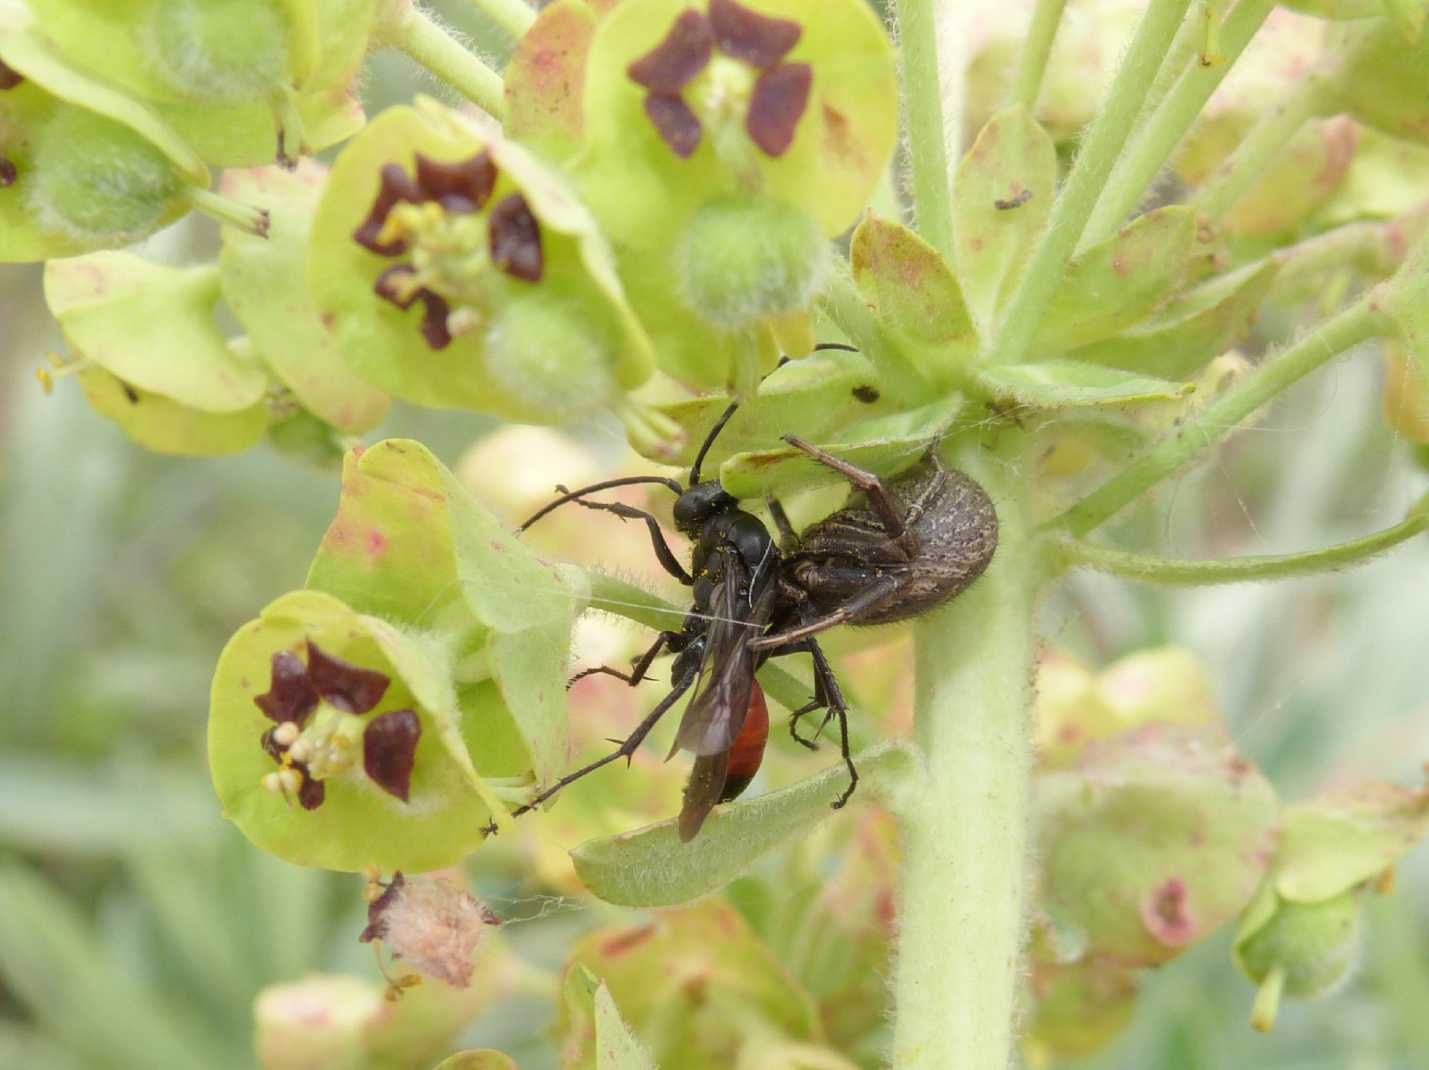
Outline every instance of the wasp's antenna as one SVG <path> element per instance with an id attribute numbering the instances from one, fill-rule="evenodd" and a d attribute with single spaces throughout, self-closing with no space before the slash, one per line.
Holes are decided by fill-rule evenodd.
<path id="1" fill-rule="evenodd" d="M 738 407 L 739 402 L 733 402 L 726 409 L 709 431 L 696 456 L 690 472 L 689 487 L 694 488 L 700 481 L 700 471 L 704 460 L 714 441 L 735 413 Z"/>
<path id="2" fill-rule="evenodd" d="M 701 468 L 707 454 L 717 437 L 735 413 L 739 403 L 735 402 L 730 404 L 711 428 L 697 454 L 690 473 L 689 486 L 692 488 L 700 482 Z M 812 351 L 837 350 L 852 352 L 858 352 L 856 347 L 843 343 L 817 343 Z M 775 370 L 790 362 L 791 358 L 784 355 L 779 361 Z"/>
<path id="3" fill-rule="evenodd" d="M 657 476 L 634 476 L 603 481 L 572 491 L 567 491 L 534 514 L 520 525 L 517 532 L 523 532 L 539 520 L 560 506 L 594 492 L 624 486 L 642 484 L 656 484 L 664 486 L 678 495 L 685 490 L 676 479 Z"/>

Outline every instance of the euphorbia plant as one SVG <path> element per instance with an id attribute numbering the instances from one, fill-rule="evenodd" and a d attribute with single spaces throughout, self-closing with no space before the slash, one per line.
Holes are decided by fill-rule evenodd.
<path id="1" fill-rule="evenodd" d="M 1317 4 L 1295 75 L 1264 78 L 1277 98 L 1257 116 L 1214 94 L 1270 14 L 1271 4 L 1149 0 L 1100 101 L 1041 106 L 1042 86 L 1090 80 L 1056 45 L 1062 2 L 1037 0 L 1008 86 L 975 82 L 990 68 L 956 55 L 955 5 L 901 0 L 882 15 L 862 0 L 556 0 L 537 15 L 518 0 L 475 0 L 479 11 L 516 41 L 503 79 L 408 0 L 258 4 L 134 3 L 111 12 L 68 0 L 8 0 L 0 48 L 0 255 L 47 263 L 46 294 L 92 404 L 143 445 L 173 454 L 239 451 L 261 439 L 313 459 L 343 459 L 341 502 L 302 589 L 277 599 L 232 638 L 214 676 L 208 759 L 226 813 L 257 846 L 299 864 L 390 872 L 380 904 L 416 874 L 501 848 L 514 810 L 568 767 L 566 689 L 572 621 L 592 606 L 662 629 L 684 609 L 606 573 L 538 554 L 417 441 L 350 442 L 380 421 L 390 398 L 540 424 L 613 414 L 650 462 L 685 465 L 731 403 L 739 406 L 704 463 L 738 499 L 787 498 L 797 527 L 830 511 L 832 474 L 780 440 L 791 431 L 885 478 L 933 452 L 983 485 L 998 512 L 997 554 L 970 590 L 912 624 L 912 738 L 878 741 L 863 710 L 857 801 L 882 804 L 897 820 L 868 824 L 884 875 L 841 916 L 873 919 L 874 943 L 849 935 L 848 961 L 893 972 L 892 994 L 778 966 L 775 939 L 716 903 L 581 942 L 560 993 L 569 1064 L 629 1067 L 660 1065 L 848 1065 L 858 1040 L 818 1016 L 813 991 L 889 1000 L 894 1032 L 878 1058 L 900 1067 L 990 1070 L 1008 1065 L 1020 1029 L 1038 1057 L 1087 1054 L 1111 1040 L 1132 1013 L 1140 975 L 1240 918 L 1233 956 L 1258 987 L 1253 1021 L 1268 1029 L 1279 999 L 1327 993 L 1353 963 L 1361 902 L 1429 826 L 1425 792 L 1370 784 L 1288 808 L 1233 746 L 1193 658 L 1171 647 L 1095 671 L 1038 649 L 1038 603 L 1071 569 L 1090 568 L 1153 584 L 1198 585 L 1310 575 L 1355 564 L 1429 528 L 1423 499 L 1394 527 L 1298 554 L 1208 561 L 1174 560 L 1092 535 L 1308 374 L 1376 338 L 1391 349 L 1390 420 L 1414 438 L 1429 422 L 1429 185 L 1408 195 L 1384 152 L 1355 155 L 1361 138 L 1423 144 L 1429 56 L 1423 3 Z M 690 845 L 666 822 L 576 848 L 575 872 L 593 894 L 623 906 L 672 907 L 721 888 L 770 852 L 810 850 L 847 782 L 837 764 L 810 778 L 717 811 Z M 367 48 L 399 46 L 471 99 L 472 109 L 421 98 L 365 120 L 350 94 Z M 169 268 L 117 250 L 195 206 L 226 221 L 218 262 Z M 792 712 L 809 702 L 808 686 L 773 662 L 759 671 L 765 693 Z M 675 965 L 691 974 L 667 993 L 649 980 Z M 329 169 L 296 157 L 343 141 Z M 246 334 L 232 337 L 213 316 L 222 301 Z M 496 1053 L 466 1053 L 451 1065 L 505 1065 Z M 969 100 L 998 105 L 964 132 Z M 873 907 L 896 884 L 896 915 Z M 379 1057 L 344 1033 L 354 1059 Z M 1169 164 L 1182 182 L 1151 189 Z M 232 169 L 208 192 L 209 165 Z"/>

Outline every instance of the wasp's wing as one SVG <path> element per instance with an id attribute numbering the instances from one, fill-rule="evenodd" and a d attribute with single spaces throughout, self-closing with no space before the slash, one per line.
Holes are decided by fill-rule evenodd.
<path id="1" fill-rule="evenodd" d="M 723 794 L 729 763 L 729 752 L 727 750 L 717 754 L 697 757 L 692 768 L 690 778 L 685 788 L 683 805 L 678 820 L 678 828 L 680 839 L 685 842 L 692 840 L 699 831 L 705 819 Z"/>
<path id="2" fill-rule="evenodd" d="M 721 552 L 720 578 L 710 602 L 711 615 L 699 689 L 684 713 L 671 754 L 682 748 L 702 757 L 727 752 L 743 725 L 752 692 L 756 654 L 748 644 L 762 633 L 772 615 L 777 588 L 773 582 L 764 582 L 755 593 L 753 603 L 748 602 L 752 578 L 740 555 L 732 550 Z"/>

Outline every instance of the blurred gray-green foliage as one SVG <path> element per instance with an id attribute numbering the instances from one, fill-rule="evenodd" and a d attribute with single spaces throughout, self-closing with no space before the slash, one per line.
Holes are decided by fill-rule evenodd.
<path id="1" fill-rule="evenodd" d="M 206 778 L 203 739 L 210 668 L 228 634 L 274 596 L 297 585 L 336 503 L 336 474 L 303 468 L 263 448 L 238 458 L 192 461 L 146 455 L 90 410 L 71 383 L 45 398 L 31 374 L 58 340 L 41 301 L 38 267 L 0 267 L 0 696 L 0 1066 L 44 1070 L 152 1070 L 251 1067 L 251 1000 L 261 986 L 319 970 L 350 969 L 372 977 L 371 957 L 355 943 L 360 907 L 356 880 L 297 869 L 261 854 L 220 820 Z M 1108 659 L 1150 643 L 1183 642 L 1207 660 L 1244 754 L 1261 764 L 1290 801 L 1337 782 L 1381 777 L 1416 784 L 1429 753 L 1429 545 L 1421 539 L 1359 570 L 1316 580 L 1171 593 L 1080 577 L 1047 607 L 1048 634 L 1092 657 Z M 1364 963 L 1346 989 L 1325 1003 L 1287 1005 L 1272 1036 L 1253 1034 L 1246 1021 L 1252 990 L 1229 963 L 1227 932 L 1147 978 L 1132 1029 L 1084 1070 L 1240 1070 L 1409 1070 L 1429 1063 L 1429 853 L 1421 851 L 1404 865 L 1395 895 L 1371 901 Z M 1397 520 L 1424 481 L 1378 416 L 1378 361 L 1368 353 L 1337 363 L 1126 523 L 1128 538 L 1186 556 L 1276 552 L 1317 546 Z M 556 1065 L 549 1005 L 525 995 L 508 1000 L 476 1023 L 466 1041 L 506 1048 L 529 1070 Z M 468 417 L 400 409 L 377 435 L 415 434 L 450 462 L 487 425 Z M 614 915 L 600 908 L 565 912 L 510 930 L 518 953 L 553 968 L 572 932 Z M 367 86 L 372 108 L 429 88 L 399 56 L 377 56 Z M 156 237 L 145 252 L 178 260 L 207 254 L 215 237 L 202 221 Z M 473 871 L 482 891 L 515 898 L 542 889 Z M 458 25 L 469 9 L 440 4 Z"/>

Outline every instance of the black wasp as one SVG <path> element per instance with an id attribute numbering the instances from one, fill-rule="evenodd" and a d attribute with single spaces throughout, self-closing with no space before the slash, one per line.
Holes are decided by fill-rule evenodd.
<path id="1" fill-rule="evenodd" d="M 668 710 L 693 686 L 697 691 L 685 710 L 671 753 L 686 749 L 696 756 L 678 823 L 682 840 L 692 839 L 715 804 L 737 797 L 757 771 L 767 730 L 767 712 L 754 674 L 767 658 L 808 653 L 813 661 L 813 699 L 791 715 L 790 730 L 796 740 L 810 748 L 815 744 L 798 733 L 799 718 L 820 708 L 839 723 L 841 751 L 851 782 L 832 806 L 841 808 L 854 791 L 859 776 L 849 753 L 846 704 L 835 675 L 815 635 L 838 624 L 883 624 L 913 617 L 959 594 L 987 567 L 997 544 L 997 519 L 990 499 L 975 480 L 942 465 L 931 450 L 916 466 L 887 482 L 790 434 L 783 440 L 847 478 L 853 490 L 845 507 L 796 534 L 778 500 L 767 501 L 782 544 L 716 480 L 701 481 L 701 467 L 713 443 L 739 407 L 734 402 L 716 420 L 697 453 L 686 485 L 662 476 L 625 477 L 565 492 L 522 524 L 522 531 L 567 502 L 645 522 L 657 558 L 666 571 L 692 590 L 692 603 L 679 631 L 662 631 L 627 673 L 606 666 L 585 671 L 576 677 L 602 672 L 636 685 L 661 653 L 674 653 L 670 691 L 614 752 L 561 778 L 514 812 L 519 815 L 540 805 L 573 781 L 634 751 Z M 622 503 L 589 501 L 587 495 L 640 482 L 665 486 L 678 496 L 672 511 L 677 529 L 695 545 L 688 573 L 671 550 L 653 514 Z"/>

